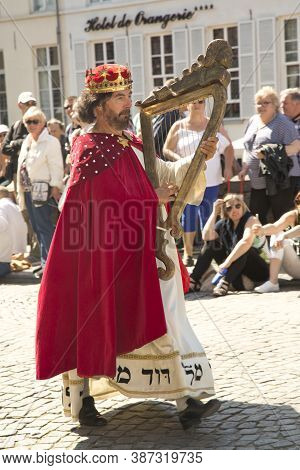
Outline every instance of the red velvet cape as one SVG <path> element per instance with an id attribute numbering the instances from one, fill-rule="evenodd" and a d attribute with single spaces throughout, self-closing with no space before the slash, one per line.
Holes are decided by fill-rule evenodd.
<path id="1" fill-rule="evenodd" d="M 68 193 L 52 242 L 39 294 L 36 339 L 36 367 L 38 379 L 46 379 L 77 367 L 78 375 L 85 377 L 100 376 L 114 377 L 116 372 L 116 356 L 143 346 L 166 333 L 166 325 L 155 258 L 155 232 L 158 202 L 156 194 L 143 168 L 131 147 L 124 147 L 117 137 L 106 134 L 87 134 L 77 138 L 72 149 L 73 164 Z M 134 143 L 138 148 L 141 143 L 132 137 Z"/>

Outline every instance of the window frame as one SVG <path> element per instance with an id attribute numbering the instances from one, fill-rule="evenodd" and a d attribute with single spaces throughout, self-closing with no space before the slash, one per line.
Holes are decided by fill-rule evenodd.
<path id="1" fill-rule="evenodd" d="M 34 8 L 34 0 L 31 1 L 32 12 L 35 13 L 44 12 L 51 11 L 49 12 L 55 11 L 56 8 L 55 4 L 55 0 L 53 6 L 49 7 L 49 5 L 47 5 L 47 0 L 39 0 L 43 2 L 43 6 L 42 8 L 38 10 Z"/>
<path id="2" fill-rule="evenodd" d="M 94 47 L 98 44 L 102 44 L 105 45 L 104 50 L 104 57 L 103 64 L 106 63 L 112 63 L 110 64 L 115 63 L 115 54 L 116 56 L 115 46 L 113 38 L 111 39 L 100 41 L 95 41 L 92 43 L 93 51 L 93 62 L 95 67 L 98 65 L 102 65 L 99 63 L 97 63 L 96 58 L 96 47 Z M 112 43 L 113 45 L 113 59 L 109 59 L 111 60 L 108 62 L 107 59 L 107 51 L 106 44 L 108 43 Z"/>
<path id="3" fill-rule="evenodd" d="M 110 3 L 113 1 L 111 0 L 99 0 L 91 1 L 93 0 L 88 0 L 88 2 L 89 6 L 93 6 L 103 3 Z"/>
<path id="4" fill-rule="evenodd" d="M 241 116 L 241 96 L 240 92 L 241 82 L 241 71 L 239 57 L 239 50 L 240 46 L 239 41 L 239 30 L 238 32 L 239 27 L 238 22 L 237 24 L 217 25 L 211 28 L 211 36 L 214 40 L 214 30 L 222 29 L 224 35 L 223 39 L 229 42 L 228 39 L 228 28 L 236 28 L 237 36 L 237 46 L 230 46 L 236 48 L 237 48 L 238 67 L 232 67 L 227 70 L 231 73 L 234 72 L 238 73 L 237 77 L 232 77 L 233 79 L 238 78 L 238 87 L 239 99 L 231 98 L 231 89 L 230 84 L 228 88 L 228 93 L 227 106 L 231 104 L 239 104 L 239 116 L 224 116 L 224 120 L 229 120 L 233 121 L 233 120 L 237 121 L 242 119 Z"/>
<path id="5" fill-rule="evenodd" d="M 152 88 L 162 85 L 155 85 L 154 82 L 155 78 L 162 78 L 164 84 L 168 80 L 174 78 L 175 73 L 174 72 L 175 65 L 174 64 L 174 50 L 173 37 L 171 32 L 167 32 L 162 34 L 161 33 L 149 35 L 149 67 L 151 79 Z M 153 72 L 152 61 L 153 57 L 160 57 L 161 59 L 162 73 L 158 75 L 154 75 Z M 155 37 L 160 37 L 160 55 L 156 54 L 152 55 L 152 49 L 151 40 Z M 164 72 L 165 68 L 165 56 L 172 56 L 173 70 L 173 74 L 167 74 Z M 170 36 L 172 45 L 172 53 L 165 53 L 164 39 L 162 39 L 166 36 Z"/>
<path id="6" fill-rule="evenodd" d="M 2 49 L 1 48 L 0 52 L 3 56 L 3 62 L 4 68 L 2 69 L 0 69 L 0 76 L 1 74 L 4 78 L 4 83 L 5 89 L 4 91 L 0 91 L 0 94 L 5 96 L 5 98 L 6 108 L 1 108 L 0 111 L 0 124 L 4 124 L 8 125 L 8 111 L 7 96 L 7 92 L 5 74 L 5 69 L 4 54 L 4 50 Z M 4 118 L 2 118 L 2 115 L 4 115 Z"/>
<path id="7" fill-rule="evenodd" d="M 56 118 L 62 121 L 64 120 L 63 102 L 63 98 L 61 92 L 61 84 L 60 65 L 60 61 L 58 47 L 55 43 L 47 46 L 39 46 L 35 47 L 35 67 L 37 82 L 39 101 L 42 111 L 45 112 L 47 119 L 54 118 Z M 42 108 L 41 91 L 46 90 L 40 88 L 39 72 L 47 72 L 48 85 L 49 97 L 49 110 L 50 116 L 48 117 L 48 110 Z M 47 65 L 38 63 L 38 49 L 46 49 Z M 50 65 L 50 48 L 56 48 L 58 61 L 57 65 Z M 60 107 L 54 107 L 53 96 L 53 90 L 59 90 L 60 94 Z M 51 72 L 53 71 L 57 71 L 59 75 L 59 82 L 58 86 L 54 88 L 52 85 L 52 79 Z M 55 110 L 61 110 L 57 115 L 55 112 Z"/>
<path id="8" fill-rule="evenodd" d="M 300 40 L 299 36 L 300 32 L 300 17 L 295 17 L 297 18 L 284 18 L 283 21 L 283 53 L 285 72 L 285 80 L 286 88 L 299 88 L 300 86 Z M 297 43 L 297 48 L 296 53 L 297 51 L 298 59 L 295 61 L 287 61 L 286 58 L 287 51 L 286 50 L 286 42 L 296 41 Z M 296 38 L 291 40 L 286 40 L 285 37 L 285 25 L 287 21 L 293 21 L 291 20 L 296 20 L 296 24 L 297 30 Z M 289 75 L 288 72 L 288 67 L 291 66 L 298 66 L 298 74 L 294 76 L 298 77 L 298 86 L 297 84 L 293 85 L 292 86 L 288 84 L 288 78 L 293 76 L 295 75 Z"/>

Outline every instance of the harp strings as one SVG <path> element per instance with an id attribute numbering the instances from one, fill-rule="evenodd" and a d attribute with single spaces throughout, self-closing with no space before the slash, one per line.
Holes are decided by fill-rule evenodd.
<path id="1" fill-rule="evenodd" d="M 167 160 L 163 153 L 163 149 L 168 133 L 172 126 L 178 119 L 180 114 L 178 109 L 153 117 L 153 128 L 155 147 L 157 155 L 162 159 Z"/>
<path id="2" fill-rule="evenodd" d="M 206 126 L 200 131 L 190 127 L 187 120 L 189 113 L 186 107 L 182 107 L 175 110 L 153 117 L 153 129 L 156 152 L 159 157 L 164 160 L 168 160 L 163 153 L 163 148 L 170 129 L 175 122 L 179 122 L 178 137 L 176 148 L 171 149 L 182 158 L 195 154 L 197 148 L 203 134 L 203 132 Z M 211 99 L 206 99 L 205 115 L 208 119 L 211 114 L 212 106 Z"/>

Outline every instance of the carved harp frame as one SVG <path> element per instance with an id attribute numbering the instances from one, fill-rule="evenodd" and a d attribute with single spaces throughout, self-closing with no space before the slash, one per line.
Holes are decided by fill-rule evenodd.
<path id="1" fill-rule="evenodd" d="M 225 40 L 214 40 L 208 46 L 205 57 L 199 56 L 197 62 L 189 69 L 182 71 L 182 76 L 174 79 L 171 84 L 154 91 L 152 95 L 143 101 L 135 103 L 140 109 L 141 130 L 144 150 L 145 169 L 154 188 L 159 187 L 159 180 L 156 170 L 156 155 L 152 122 L 153 117 L 179 108 L 197 100 L 213 97 L 214 103 L 210 119 L 195 153 L 194 157 L 186 174 L 181 187 L 165 222 L 160 211 L 158 216 L 156 236 L 156 256 L 165 265 L 165 269 L 161 267 L 158 270 L 159 279 L 168 280 L 174 275 L 175 269 L 174 262 L 166 255 L 166 246 L 168 242 L 165 237 L 165 232 L 169 230 L 174 238 L 179 238 L 182 233 L 180 218 L 187 203 L 189 194 L 197 175 L 205 168 L 205 155 L 200 149 L 201 143 L 209 137 L 216 136 L 222 122 L 225 113 L 227 97 L 227 87 L 230 82 L 230 75 L 227 69 L 231 64 L 232 50 Z"/>

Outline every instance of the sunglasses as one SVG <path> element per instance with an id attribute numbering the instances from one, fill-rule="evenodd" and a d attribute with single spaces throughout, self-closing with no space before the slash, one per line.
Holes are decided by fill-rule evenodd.
<path id="1" fill-rule="evenodd" d="M 37 119 L 29 119 L 25 121 L 25 124 L 30 125 L 37 125 L 41 122 Z"/>
<path id="2" fill-rule="evenodd" d="M 68 106 L 64 106 L 65 111 L 66 110 L 72 108 L 72 105 L 66 105 Z"/>
<path id="3" fill-rule="evenodd" d="M 229 212 L 234 208 L 239 209 L 243 206 L 242 205 L 241 203 L 237 203 L 237 204 L 232 205 L 234 206 L 225 206 L 225 210 L 228 212 Z"/>
<path id="4" fill-rule="evenodd" d="M 273 101 L 260 101 L 256 103 L 256 105 L 261 106 L 266 106 L 273 103 L 271 102 Z"/>

